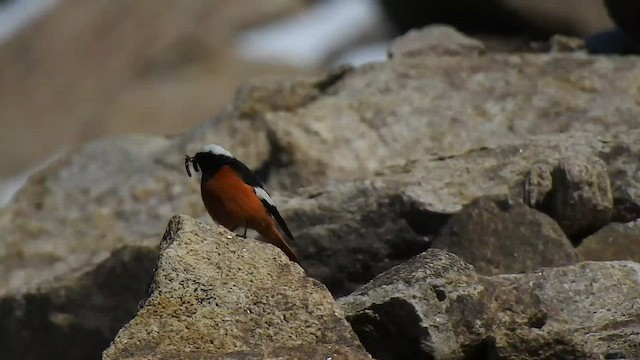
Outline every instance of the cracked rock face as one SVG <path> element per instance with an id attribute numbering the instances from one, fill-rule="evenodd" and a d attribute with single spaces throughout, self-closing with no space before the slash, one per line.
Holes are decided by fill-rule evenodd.
<path id="1" fill-rule="evenodd" d="M 336 305 L 331 295 L 321 283 L 306 276 L 301 268 L 290 261 L 273 246 L 251 239 L 242 239 L 219 227 L 212 228 L 185 216 L 175 216 L 170 222 L 160 246 L 160 253 L 150 295 L 139 312 L 119 333 L 104 354 L 105 360 L 149 357 L 160 358 L 191 356 L 214 358 L 228 356 L 242 358 L 262 358 L 276 355 L 291 358 L 311 353 L 313 358 L 326 358 L 340 355 L 350 359 L 369 359 Z"/>
<path id="2" fill-rule="evenodd" d="M 454 255 L 438 250 L 429 250 L 407 262 L 384 273 L 348 297 L 340 299 L 340 303 L 365 348 L 377 359 L 494 359 L 559 359 L 638 358 L 640 341 L 639 312 L 636 299 L 640 294 L 640 266 L 632 262 L 587 262 L 565 267 L 546 268 L 534 273 L 512 275 L 478 276 L 473 268 Z"/>

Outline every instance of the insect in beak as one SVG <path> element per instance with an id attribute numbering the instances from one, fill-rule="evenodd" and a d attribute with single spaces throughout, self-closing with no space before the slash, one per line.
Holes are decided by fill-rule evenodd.
<path id="1" fill-rule="evenodd" d="M 194 161 L 194 158 L 187 155 L 185 155 L 185 168 L 188 175 L 190 177 L 192 176 L 192 172 L 191 174 L 189 163 L 191 163 L 192 164 L 195 171 L 198 172 L 199 172 L 199 170 L 197 162 Z"/>

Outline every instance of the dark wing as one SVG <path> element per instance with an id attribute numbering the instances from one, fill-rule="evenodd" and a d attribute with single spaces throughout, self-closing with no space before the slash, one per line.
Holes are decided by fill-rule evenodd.
<path id="1" fill-rule="evenodd" d="M 293 236 L 287 226 L 284 220 L 279 213 L 279 212 L 276 207 L 265 200 L 261 199 L 262 202 L 265 207 L 269 213 L 276 221 L 278 225 L 289 239 L 295 241 L 294 237 Z"/>
<path id="2" fill-rule="evenodd" d="M 264 186 L 262 182 L 248 167 L 238 160 L 234 158 L 231 158 L 227 165 L 233 169 L 242 179 L 245 183 L 251 186 L 255 187 L 259 187 L 264 189 Z"/>
<path id="3" fill-rule="evenodd" d="M 264 186 L 261 180 L 245 165 L 234 157 L 228 164 L 242 179 L 246 184 L 256 188 L 262 189 L 268 197 L 268 193 L 264 190 Z M 275 206 L 269 199 L 264 199 L 263 197 L 259 196 L 264 206 L 270 215 L 274 218 L 278 225 L 289 239 L 294 240 L 294 238 L 284 220 Z"/>

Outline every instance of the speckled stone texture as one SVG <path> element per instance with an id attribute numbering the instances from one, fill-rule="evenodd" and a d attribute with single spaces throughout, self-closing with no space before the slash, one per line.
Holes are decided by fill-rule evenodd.
<path id="1" fill-rule="evenodd" d="M 160 253 L 150 295 L 139 312 L 119 333 L 104 354 L 104 360 L 151 356 L 165 358 L 181 354 L 211 358 L 234 357 L 243 354 L 263 355 L 281 353 L 288 358 L 295 358 L 304 353 L 314 354 L 312 358 L 326 358 L 341 354 L 350 359 L 369 359 L 331 295 L 322 284 L 307 277 L 299 266 L 291 262 L 275 247 L 249 238 L 243 239 L 220 227 L 210 227 L 185 216 L 175 216 L 170 222 L 160 246 Z M 293 357 L 286 356 L 290 351 L 297 356 Z"/>

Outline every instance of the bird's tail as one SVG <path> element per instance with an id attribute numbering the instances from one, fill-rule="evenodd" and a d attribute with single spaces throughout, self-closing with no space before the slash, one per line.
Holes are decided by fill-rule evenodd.
<path id="1" fill-rule="evenodd" d="M 288 256 L 290 260 L 300 264 L 296 254 L 281 234 L 274 225 L 270 227 L 268 231 L 263 235 L 269 243 L 273 244 L 279 248 Z"/>

